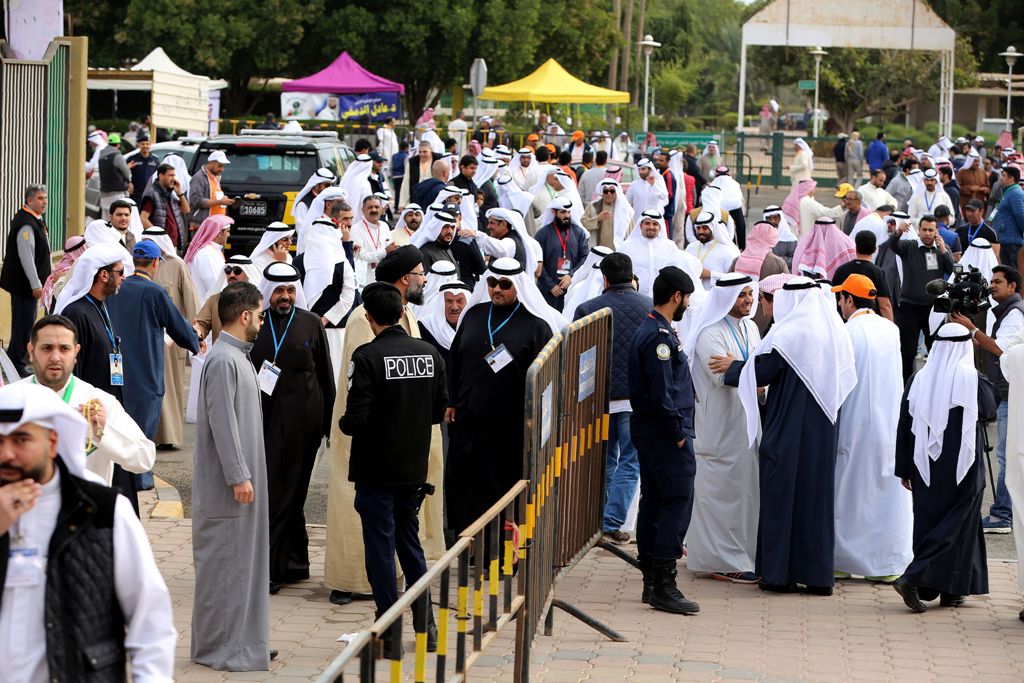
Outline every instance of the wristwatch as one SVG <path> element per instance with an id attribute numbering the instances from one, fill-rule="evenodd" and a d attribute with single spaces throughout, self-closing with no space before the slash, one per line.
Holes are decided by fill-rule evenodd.
<path id="1" fill-rule="evenodd" d="M 970 331 L 970 335 L 972 340 L 975 338 L 979 331 L 979 328 L 975 327 Z"/>

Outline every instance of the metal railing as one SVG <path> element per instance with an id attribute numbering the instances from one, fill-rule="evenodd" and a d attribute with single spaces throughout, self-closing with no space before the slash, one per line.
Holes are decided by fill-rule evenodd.
<path id="1" fill-rule="evenodd" d="M 517 571 L 518 552 L 518 525 L 514 523 L 525 511 L 528 482 L 522 479 L 462 533 L 449 550 L 381 616 L 368 629 L 358 633 L 318 679 L 322 683 L 343 682 L 347 674 L 356 674 L 358 681 L 374 681 L 377 674 L 379 650 L 383 648 L 386 639 L 391 644 L 384 653 L 388 662 L 389 680 L 396 683 L 403 679 L 403 641 L 405 615 L 411 612 L 414 637 L 413 680 L 417 683 L 425 683 L 428 676 L 428 610 L 432 610 L 431 589 L 436 586 L 438 601 L 436 650 L 433 659 L 433 681 L 465 681 L 467 673 L 491 641 L 513 620 L 517 621 L 515 641 L 517 681 L 527 650 L 523 645 L 526 571 Z M 454 658 L 450 653 L 454 622 Z"/>

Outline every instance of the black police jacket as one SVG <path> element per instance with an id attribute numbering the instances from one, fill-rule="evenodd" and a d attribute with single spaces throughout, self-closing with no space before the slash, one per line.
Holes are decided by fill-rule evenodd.
<path id="1" fill-rule="evenodd" d="M 347 370 L 350 383 L 345 412 L 339 421 L 340 431 L 352 437 L 349 471 L 349 481 L 390 486 L 420 485 L 426 481 L 432 426 L 441 422 L 448 402 L 444 362 L 435 348 L 427 342 L 410 337 L 401 326 L 395 325 L 381 331 L 372 341 L 357 348 Z"/>

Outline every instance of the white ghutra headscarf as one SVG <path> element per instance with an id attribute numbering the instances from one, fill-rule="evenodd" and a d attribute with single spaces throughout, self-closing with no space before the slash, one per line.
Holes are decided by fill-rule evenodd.
<path id="1" fill-rule="evenodd" d="M 473 306 L 489 301 L 486 281 L 488 277 L 503 278 L 509 279 L 514 283 L 518 301 L 532 314 L 546 322 L 553 333 L 558 333 L 569 323 L 562 314 L 547 304 L 536 284 L 533 274 L 525 272 L 521 263 L 514 258 L 503 257 L 493 261 L 477 283 L 459 321 L 460 326 L 466 314 Z"/>

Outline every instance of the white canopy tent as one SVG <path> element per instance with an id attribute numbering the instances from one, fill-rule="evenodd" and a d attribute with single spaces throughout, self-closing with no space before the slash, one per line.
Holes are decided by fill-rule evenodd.
<path id="1" fill-rule="evenodd" d="M 934 51 L 941 52 L 940 96 L 939 101 L 940 133 L 949 136 L 952 130 L 954 53 L 956 33 L 921 0 L 862 0 L 856 3 L 845 3 L 839 12 L 835 3 L 818 0 L 775 0 L 744 23 L 742 33 L 738 112 L 738 129 L 743 128 L 747 50 L 748 45 L 836 48 L 899 49 Z"/>
<path id="2" fill-rule="evenodd" d="M 88 70 L 87 86 L 89 90 L 151 91 L 151 117 L 154 126 L 204 132 L 209 128 L 210 114 L 210 92 L 228 88 L 228 83 L 223 80 L 215 80 L 188 72 L 173 62 L 163 49 L 158 47 L 132 67 L 114 69 L 92 68 Z"/>

